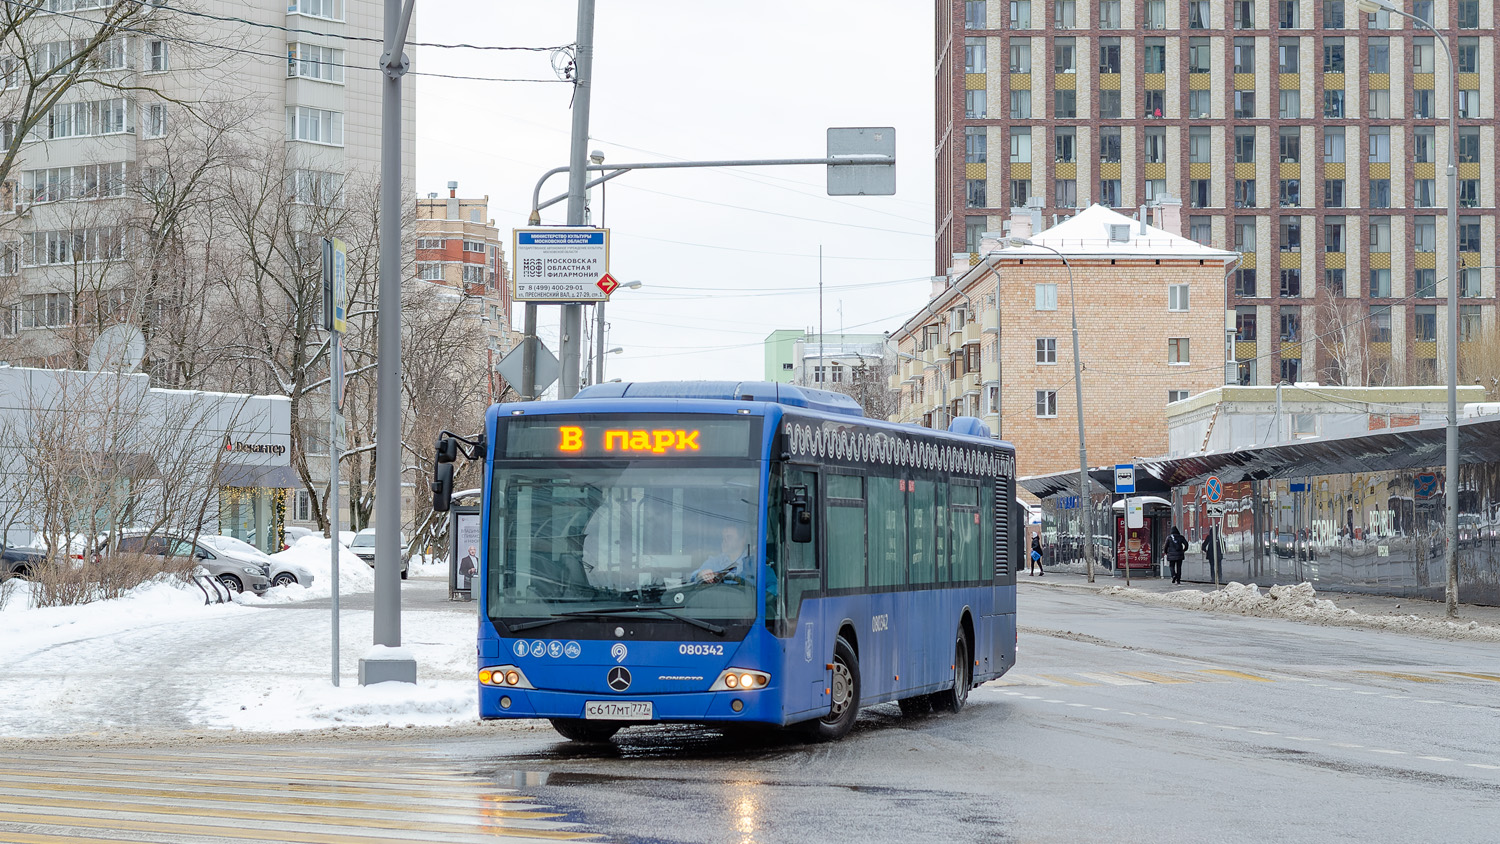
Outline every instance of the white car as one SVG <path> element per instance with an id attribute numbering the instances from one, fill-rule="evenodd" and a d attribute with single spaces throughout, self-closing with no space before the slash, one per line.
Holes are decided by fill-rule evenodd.
<path id="1" fill-rule="evenodd" d="M 199 541 L 225 556 L 250 560 L 270 567 L 269 576 L 273 587 L 295 583 L 310 588 L 315 578 L 305 567 L 269 556 L 253 545 L 231 536 L 223 535 L 202 535 Z"/>
<path id="2" fill-rule="evenodd" d="M 355 534 L 348 546 L 352 551 L 369 565 L 373 569 L 375 565 L 376 530 L 372 528 L 367 528 Z M 404 580 L 408 578 L 409 570 L 409 559 L 403 556 L 401 560 L 400 577 Z M 406 545 L 406 538 L 403 532 L 399 540 L 402 550 Z"/>

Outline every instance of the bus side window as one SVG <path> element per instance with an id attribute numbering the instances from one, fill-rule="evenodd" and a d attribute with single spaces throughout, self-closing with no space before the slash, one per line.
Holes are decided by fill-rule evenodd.
<path id="1" fill-rule="evenodd" d="M 863 588 L 866 584 L 866 546 L 867 534 L 864 481 L 862 476 L 830 474 L 826 477 L 828 482 L 826 515 L 828 560 L 828 589 Z"/>
<path id="2" fill-rule="evenodd" d="M 935 484 L 930 481 L 916 480 L 909 481 L 912 491 L 908 498 L 910 550 L 910 582 L 914 584 L 928 584 L 934 582 L 935 573 L 936 539 L 934 520 Z"/>

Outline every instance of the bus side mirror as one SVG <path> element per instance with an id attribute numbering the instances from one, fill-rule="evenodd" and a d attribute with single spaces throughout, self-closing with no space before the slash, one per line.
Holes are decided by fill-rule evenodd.
<path id="1" fill-rule="evenodd" d="M 808 498 L 808 490 L 806 486 L 795 486 L 788 489 L 788 498 L 791 508 L 791 525 L 790 532 L 791 540 L 796 543 L 807 543 L 812 541 L 812 516 L 810 510 Z"/>
<path id="2" fill-rule="evenodd" d="M 458 454 L 458 441 L 452 437 L 444 436 L 437 441 L 435 452 L 435 461 L 439 464 L 450 464 L 456 461 Z"/>
<path id="3" fill-rule="evenodd" d="M 452 462 L 440 462 L 435 466 L 434 479 L 431 485 L 433 495 L 432 508 L 434 512 L 445 512 L 449 510 L 452 492 L 454 467 Z"/>

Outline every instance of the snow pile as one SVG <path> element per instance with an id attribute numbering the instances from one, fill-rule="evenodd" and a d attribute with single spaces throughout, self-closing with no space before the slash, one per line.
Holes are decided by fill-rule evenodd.
<path id="1" fill-rule="evenodd" d="M 1341 609 L 1331 600 L 1318 598 L 1311 583 L 1272 586 L 1263 595 L 1256 584 L 1232 582 L 1220 589 L 1208 592 L 1182 590 L 1161 594 L 1113 585 L 1103 590 L 1103 594 L 1124 597 L 1142 602 L 1215 612 L 1288 619 L 1326 625 L 1374 628 L 1446 638 L 1500 642 L 1500 627 L 1485 626 L 1476 621 L 1460 622 L 1420 617 L 1416 615 L 1386 616 L 1362 614 L 1352 609 Z"/>
<path id="2" fill-rule="evenodd" d="M 242 595 L 237 598 L 239 602 L 252 605 L 266 603 L 287 603 L 331 597 L 332 587 L 330 543 L 326 537 L 313 535 L 300 538 L 291 548 L 270 556 L 273 561 L 295 565 L 307 570 L 314 578 L 311 588 L 295 584 L 270 589 L 262 596 Z M 339 587 L 341 595 L 372 592 L 374 588 L 374 574 L 371 567 L 346 547 L 340 545 L 340 578 Z"/>
<path id="3" fill-rule="evenodd" d="M 0 641 L 5 645 L 0 651 L 0 676 L 4 675 L 4 662 L 11 659 L 22 659 L 64 643 L 83 641 L 95 638 L 107 639 L 124 629 L 224 614 L 245 610 L 232 604 L 204 604 L 204 594 L 196 586 L 161 574 L 119 598 L 79 605 L 35 608 L 30 606 L 30 584 L 18 581 L 6 581 L 14 591 L 0 614 Z"/>
<path id="4" fill-rule="evenodd" d="M 427 554 L 420 554 L 410 557 L 409 568 L 410 576 L 427 576 L 446 577 L 448 573 L 448 559 Z"/>

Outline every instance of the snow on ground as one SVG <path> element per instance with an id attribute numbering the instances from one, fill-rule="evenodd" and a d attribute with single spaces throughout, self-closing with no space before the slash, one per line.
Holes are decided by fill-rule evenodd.
<path id="1" fill-rule="evenodd" d="M 1262 593 L 1256 584 L 1232 582 L 1220 589 L 1207 592 L 1188 590 L 1158 593 L 1120 586 L 1105 587 L 1103 594 L 1124 597 L 1141 602 L 1209 611 L 1282 618 L 1326 625 L 1374 628 L 1446 638 L 1500 642 L 1500 627 L 1486 626 L 1476 621 L 1459 622 L 1408 615 L 1390 616 L 1363 614 L 1351 609 L 1340 609 L 1332 600 L 1318 598 L 1312 583 L 1273 586 Z"/>
<path id="2" fill-rule="evenodd" d="M 295 584 L 269 589 L 263 596 L 241 595 L 237 600 L 244 604 L 289 603 L 331 597 L 332 589 L 330 542 L 326 537 L 313 535 L 299 539 L 291 548 L 270 556 L 275 561 L 291 563 L 306 569 L 313 577 L 313 586 L 305 587 Z M 346 547 L 341 544 L 339 557 L 340 595 L 374 591 L 374 574 L 371 567 Z"/>
<path id="3" fill-rule="evenodd" d="M 425 576 L 448 577 L 448 563 L 447 559 L 426 554 L 412 556 L 409 563 L 409 570 L 410 576 Z"/>
<path id="4" fill-rule="evenodd" d="M 329 607 L 277 606 L 287 602 L 327 596 L 328 540 L 309 536 L 291 550 L 318 577 L 312 590 L 297 586 L 272 589 L 269 600 L 240 595 L 236 603 L 205 605 L 197 587 L 164 579 L 143 585 L 123 598 L 70 607 L 30 608 L 29 583 L 7 581 L 11 590 L 0 617 L 0 738 L 89 734 L 95 736 L 199 728 L 270 732 L 356 726 L 445 726 L 476 722 L 477 692 L 474 678 L 475 618 L 472 607 L 403 612 L 402 645 L 417 660 L 419 684 L 358 685 L 358 660 L 372 641 L 373 613 L 367 610 L 341 610 L 340 687 L 331 684 Z M 371 591 L 369 567 L 354 557 L 352 563 L 341 561 L 341 595 Z M 407 581 L 404 591 L 446 590 L 446 583 Z"/>

